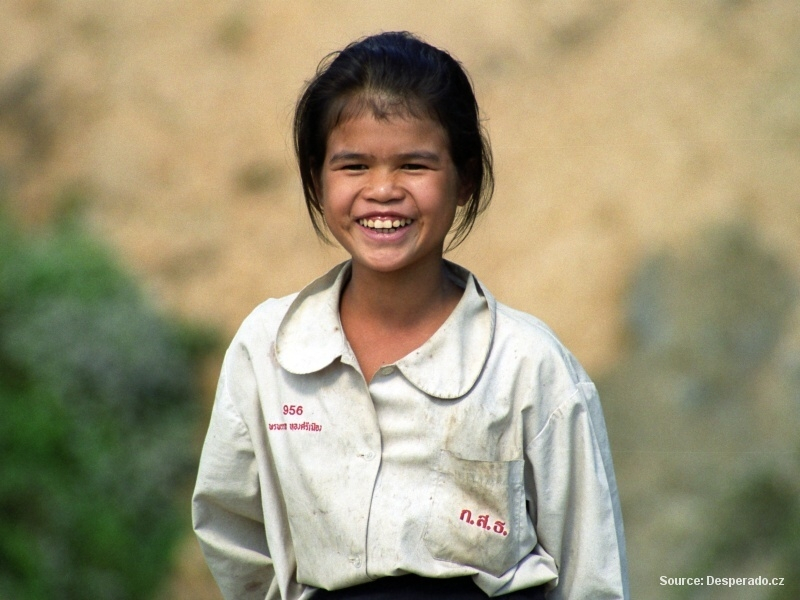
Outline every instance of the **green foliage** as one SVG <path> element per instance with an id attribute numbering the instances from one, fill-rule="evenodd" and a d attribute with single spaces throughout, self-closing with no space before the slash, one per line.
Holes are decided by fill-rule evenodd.
<path id="1" fill-rule="evenodd" d="M 681 400 L 689 404 L 714 403 L 750 394 L 747 383 L 770 355 L 779 339 L 797 296 L 797 285 L 788 269 L 757 242 L 752 232 L 741 225 L 712 228 L 687 250 L 686 256 L 660 255 L 647 262 L 640 271 L 629 299 L 629 322 L 638 347 L 637 352 L 649 357 L 663 369 L 667 369 L 691 382 Z"/>
<path id="2" fill-rule="evenodd" d="M 175 501 L 176 488 L 186 483 L 194 468 L 191 438 L 195 409 L 193 358 L 208 348 L 208 337 L 163 319 L 147 305 L 133 280 L 120 270 L 105 250 L 69 219 L 47 234 L 22 236 L 7 219 L 0 216 L 0 465 L 0 598 L 5 600 L 134 599 L 148 597 L 169 568 L 171 547 L 185 524 Z"/>
<path id="3" fill-rule="evenodd" d="M 795 348 L 800 346 L 797 327 L 798 287 L 793 271 L 762 243 L 752 227 L 743 224 L 710 228 L 674 254 L 662 254 L 645 262 L 635 277 L 628 300 L 629 349 L 621 361 L 598 382 L 608 422 L 625 514 L 629 555 L 640 580 L 635 583 L 651 592 L 659 576 L 786 577 L 785 586 L 738 588 L 752 598 L 787 599 L 800 597 L 800 580 L 790 578 L 800 562 L 800 461 L 795 424 L 800 422 L 800 369 Z M 655 590 L 663 597 L 710 599 L 732 597 L 732 589 L 712 586 L 674 587 Z"/>
<path id="4" fill-rule="evenodd" d="M 736 482 L 719 503 L 713 530 L 695 551 L 693 558 L 694 571 L 699 576 L 720 571 L 722 566 L 726 572 L 745 576 L 784 577 L 783 585 L 768 588 L 762 597 L 772 600 L 788 600 L 800 597 L 800 579 L 793 576 L 800 561 L 800 489 L 795 478 L 776 469 L 757 469 Z M 756 568 L 752 567 L 753 557 L 759 557 Z"/>

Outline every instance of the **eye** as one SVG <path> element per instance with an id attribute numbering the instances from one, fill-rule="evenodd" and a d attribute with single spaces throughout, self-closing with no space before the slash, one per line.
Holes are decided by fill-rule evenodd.
<path id="1" fill-rule="evenodd" d="M 342 170 L 351 171 L 363 171 L 368 169 L 367 165 L 359 163 L 353 163 L 351 164 L 345 164 L 340 167 Z"/>
<path id="2" fill-rule="evenodd" d="M 427 166 L 422 164 L 416 163 L 408 163 L 403 165 L 403 169 L 409 171 L 418 171 L 427 169 Z"/>

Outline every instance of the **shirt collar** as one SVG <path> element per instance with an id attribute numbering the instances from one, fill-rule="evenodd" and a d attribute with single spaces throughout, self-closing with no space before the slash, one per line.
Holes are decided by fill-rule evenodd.
<path id="1" fill-rule="evenodd" d="M 441 399 L 453 399 L 463 396 L 473 387 L 484 367 L 493 338 L 495 314 L 495 301 L 470 272 L 459 266 L 446 261 L 449 273 L 464 292 L 456 308 L 430 339 L 395 364 L 408 381 L 425 393 Z M 355 358 L 342 330 L 339 314 L 339 300 L 343 286 L 349 277 L 350 261 L 339 265 L 304 288 L 292 302 L 279 327 L 276 340 L 276 354 L 279 364 L 289 372 L 300 375 L 314 373 L 326 367 L 338 358 L 346 357 L 355 365 Z"/>

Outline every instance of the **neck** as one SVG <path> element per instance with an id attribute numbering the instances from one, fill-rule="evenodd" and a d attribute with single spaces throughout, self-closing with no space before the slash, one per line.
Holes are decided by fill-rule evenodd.
<path id="1" fill-rule="evenodd" d="M 426 320 L 433 314 L 452 307 L 462 291 L 450 280 L 445 271 L 444 261 L 440 259 L 399 272 L 383 273 L 362 269 L 353 263 L 351 277 L 342 296 L 342 309 L 365 320 L 380 322 L 384 328 L 405 328 Z"/>

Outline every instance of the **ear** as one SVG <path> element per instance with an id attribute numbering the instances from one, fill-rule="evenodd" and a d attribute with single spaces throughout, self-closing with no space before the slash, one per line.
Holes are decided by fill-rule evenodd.
<path id="1" fill-rule="evenodd" d="M 472 185 L 461 184 L 458 191 L 457 198 L 457 206 L 461 207 L 465 206 L 472 195 Z"/>
<path id="2" fill-rule="evenodd" d="M 457 205 L 462 207 L 466 205 L 469 200 L 476 191 L 475 181 L 473 176 L 475 160 L 474 159 L 469 161 L 463 175 L 459 173 L 459 180 L 457 194 Z"/>

